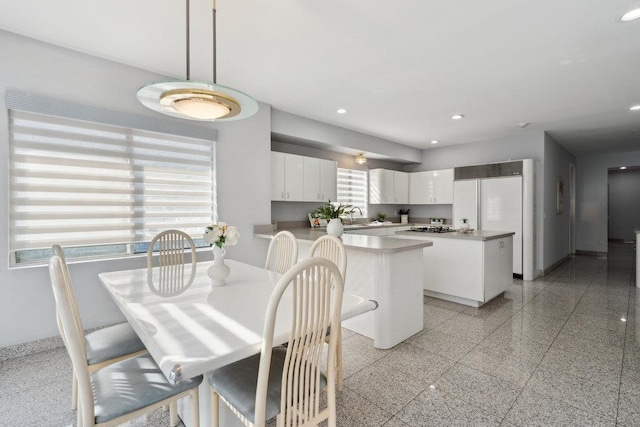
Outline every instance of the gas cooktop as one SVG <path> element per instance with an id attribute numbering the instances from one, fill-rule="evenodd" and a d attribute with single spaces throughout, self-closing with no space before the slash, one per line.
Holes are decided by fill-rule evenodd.
<path id="1" fill-rule="evenodd" d="M 434 233 L 438 233 L 455 232 L 456 230 L 448 226 L 441 226 L 429 225 L 431 226 L 417 227 L 411 227 L 410 231 L 417 232 Z"/>

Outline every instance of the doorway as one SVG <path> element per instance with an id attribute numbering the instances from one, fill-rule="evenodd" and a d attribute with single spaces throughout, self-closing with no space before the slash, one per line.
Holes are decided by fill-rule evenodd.
<path id="1" fill-rule="evenodd" d="M 640 225 L 640 166 L 628 166 L 624 168 L 610 168 L 608 172 L 608 205 L 607 209 L 608 219 L 608 238 L 609 242 L 635 242 L 635 227 Z"/>

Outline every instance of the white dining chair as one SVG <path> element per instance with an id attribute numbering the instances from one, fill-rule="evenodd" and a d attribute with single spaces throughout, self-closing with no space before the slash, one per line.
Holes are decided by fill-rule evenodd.
<path id="1" fill-rule="evenodd" d="M 85 335 L 86 362 L 89 372 L 94 372 L 108 365 L 133 356 L 145 353 L 147 350 L 132 327 L 127 323 L 121 323 L 96 330 Z M 68 284 L 68 291 L 71 308 L 80 332 L 84 334 L 82 323 L 72 282 L 63 249 L 60 245 L 54 244 L 52 248 L 54 255 L 60 259 L 65 277 Z M 77 409 L 77 378 L 74 370 L 72 381 L 72 409 Z"/>
<path id="2" fill-rule="evenodd" d="M 190 400 L 191 416 L 195 425 L 199 425 L 199 408 L 198 387 L 202 381 L 202 376 L 186 380 L 175 386 L 169 383 L 162 372 L 148 353 L 122 360 L 91 373 L 87 361 L 87 354 L 84 337 L 76 315 L 71 286 L 62 261 L 60 257 L 54 255 L 49 261 L 49 271 L 56 304 L 56 314 L 58 326 L 71 360 L 78 383 L 78 425 L 83 427 L 100 426 L 115 426 L 169 404 L 173 409 L 177 404 L 177 400 L 188 396 Z M 177 415 L 172 414 L 171 425 L 175 426 L 178 422 Z"/>
<path id="3" fill-rule="evenodd" d="M 171 229 L 160 232 L 151 240 L 147 253 L 147 264 L 148 268 L 154 267 L 154 251 L 157 244 L 158 256 L 158 266 L 178 265 L 185 264 L 186 245 L 188 242 L 191 253 L 191 264 L 197 265 L 197 255 L 195 243 L 191 237 L 186 233 L 180 230 Z"/>
<path id="4" fill-rule="evenodd" d="M 298 255 L 298 245 L 295 237 L 290 231 L 281 231 L 274 235 L 270 243 L 265 264 L 265 269 L 280 273 L 284 273 L 290 269 L 297 261 Z"/>
<path id="5" fill-rule="evenodd" d="M 324 235 L 319 238 L 312 244 L 309 255 L 310 257 L 319 256 L 327 259 L 337 265 L 341 273 L 343 281 L 346 281 L 347 257 L 346 250 L 341 239 L 330 235 Z M 337 387 L 339 391 L 343 391 L 343 372 L 342 349 L 342 342 L 341 327 L 337 328 L 338 338 L 338 343 L 335 349 L 336 351 Z M 329 337 L 327 337 L 327 342 L 329 341 Z"/>
<path id="6" fill-rule="evenodd" d="M 230 407 L 245 425 L 264 427 L 266 421 L 277 416 L 277 427 L 288 426 L 316 425 L 327 419 L 329 427 L 336 427 L 335 370 L 328 367 L 326 377 L 320 368 L 326 333 L 329 327 L 339 325 L 343 293 L 343 282 L 339 270 L 331 261 L 318 257 L 305 259 L 294 266 L 280 279 L 271 296 L 266 312 L 261 353 L 223 367 L 213 372 L 208 381 L 212 388 L 211 405 L 212 426 L 218 427 L 219 405 L 220 400 Z M 273 346 L 274 330 L 279 306 L 283 298 L 291 301 L 293 311 L 288 306 L 286 311 L 291 313 L 291 324 L 287 347 Z M 338 336 L 333 334 L 329 342 L 329 367 L 335 367 L 335 352 Z M 320 408 L 322 391 L 326 391 L 326 407 Z"/>

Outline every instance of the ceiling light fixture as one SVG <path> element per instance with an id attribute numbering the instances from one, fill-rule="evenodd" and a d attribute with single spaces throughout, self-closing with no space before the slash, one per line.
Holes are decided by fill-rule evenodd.
<path id="1" fill-rule="evenodd" d="M 635 105 L 631 107 L 630 106 L 630 111 L 639 111 L 640 109 L 640 105 Z"/>
<path id="2" fill-rule="evenodd" d="M 629 11 L 629 12 L 626 13 L 619 18 L 621 22 L 628 22 L 640 19 L 640 8 Z"/>
<path id="3" fill-rule="evenodd" d="M 531 123 L 527 122 L 521 122 L 520 124 L 519 122 L 517 126 L 520 128 L 524 128 L 526 127 Z"/>
<path id="4" fill-rule="evenodd" d="M 620 166 L 620 170 L 625 170 L 628 168 L 626 166 L 622 166 L 621 168 Z"/>
<path id="5" fill-rule="evenodd" d="M 367 160 L 364 154 L 365 153 L 359 153 L 355 158 L 355 162 L 360 165 L 368 163 L 367 162 Z"/>
<path id="6" fill-rule="evenodd" d="M 348 111 L 345 109 L 341 108 L 336 111 L 339 114 L 344 114 Z"/>
<path id="7" fill-rule="evenodd" d="M 437 140 L 433 140 L 432 139 L 431 144 L 437 144 L 440 142 Z"/>
<path id="8" fill-rule="evenodd" d="M 150 84 L 140 89 L 137 93 L 138 100 L 146 107 L 160 113 L 184 119 L 206 121 L 233 121 L 247 118 L 255 114 L 258 110 L 258 103 L 249 96 L 237 90 L 216 84 L 217 73 L 216 68 L 216 6 L 214 0 L 212 12 L 213 22 L 213 83 L 190 81 L 190 0 L 186 0 L 186 81 L 175 81 Z"/>
<path id="9" fill-rule="evenodd" d="M 455 120 L 459 120 L 465 117 L 464 115 L 460 114 L 455 114 L 451 116 L 451 119 Z"/>

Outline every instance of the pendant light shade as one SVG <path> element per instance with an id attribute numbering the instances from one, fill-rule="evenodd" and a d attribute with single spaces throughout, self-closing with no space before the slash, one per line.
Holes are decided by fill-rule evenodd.
<path id="1" fill-rule="evenodd" d="M 213 6 L 213 83 L 190 81 L 190 45 L 189 4 L 190 0 L 186 0 L 187 60 L 187 80 L 157 83 L 148 85 L 140 89 L 137 93 L 138 100 L 146 107 L 163 114 L 185 119 L 204 121 L 232 121 L 247 118 L 255 114 L 258 110 L 258 103 L 249 96 L 237 90 L 216 84 L 216 15 L 215 0 Z"/>
<path id="2" fill-rule="evenodd" d="M 367 163 L 367 160 L 364 154 L 365 153 L 359 153 L 355 158 L 355 162 L 362 165 Z"/>

